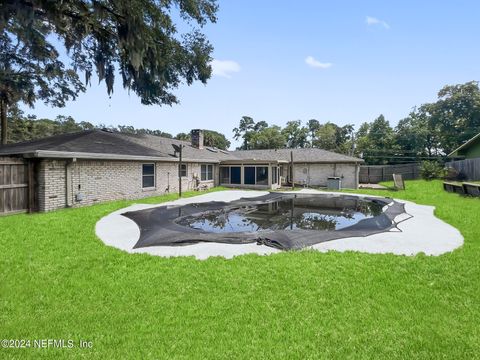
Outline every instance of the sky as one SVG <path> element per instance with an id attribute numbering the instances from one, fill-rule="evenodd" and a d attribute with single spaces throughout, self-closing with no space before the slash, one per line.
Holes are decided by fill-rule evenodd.
<path id="1" fill-rule="evenodd" d="M 478 42 L 480 31 L 480 1 L 418 1 L 349 1 L 219 0 L 218 22 L 202 28 L 214 47 L 213 75 L 207 84 L 185 85 L 174 91 L 182 103 L 171 107 L 147 106 L 141 104 L 139 98 L 123 89 L 118 78 L 113 96 L 108 97 L 104 83 L 99 85 L 93 80 L 87 91 L 64 108 L 51 108 L 39 103 L 34 109 L 24 109 L 29 113 L 42 117 L 54 118 L 58 115 L 72 116 L 75 120 L 110 125 L 132 125 L 138 128 L 159 129 L 174 135 L 195 128 L 212 129 L 225 134 L 232 142 L 232 148 L 240 143 L 233 141 L 232 130 L 243 116 L 251 116 L 254 120 L 284 126 L 287 121 L 316 119 L 323 123 L 329 121 L 339 125 L 354 124 L 357 128 L 362 122 L 374 120 L 379 114 L 384 114 L 393 126 L 417 105 L 435 100 L 437 92 L 445 85 L 480 80 L 480 49 Z"/>

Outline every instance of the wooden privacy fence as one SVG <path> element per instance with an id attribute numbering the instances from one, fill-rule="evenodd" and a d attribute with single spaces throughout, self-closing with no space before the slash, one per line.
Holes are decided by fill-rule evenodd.
<path id="1" fill-rule="evenodd" d="M 410 180 L 419 178 L 420 166 L 417 162 L 412 164 L 386 165 L 365 165 L 360 167 L 359 178 L 359 183 L 372 183 L 374 184 L 383 181 L 393 181 L 393 174 L 397 174 L 402 175 L 403 180 Z"/>
<path id="2" fill-rule="evenodd" d="M 26 162 L 21 159 L 11 158 L 0 158 L 0 215 L 10 214 L 20 212 L 24 212 L 29 210 L 33 210 L 33 200 L 34 196 L 33 191 L 33 168 L 32 164 Z"/>
<path id="3" fill-rule="evenodd" d="M 464 160 L 454 161 L 447 163 L 446 164 L 447 167 L 450 167 L 455 169 L 468 180 L 473 181 L 480 180 L 480 158 L 474 158 L 472 159 L 468 159 Z"/>

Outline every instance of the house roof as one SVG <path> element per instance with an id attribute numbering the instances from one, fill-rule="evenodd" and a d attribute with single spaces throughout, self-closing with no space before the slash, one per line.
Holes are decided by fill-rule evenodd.
<path id="1" fill-rule="evenodd" d="M 201 149 L 192 146 L 190 142 L 156 136 L 145 134 L 121 134 L 128 140 L 140 145 L 153 149 L 162 153 L 168 154 L 173 157 L 175 154 L 172 144 L 178 146 L 183 145 L 182 154 L 183 159 L 187 160 L 212 161 L 218 161 L 227 160 L 232 157 L 231 152 L 209 147 L 205 147 Z"/>
<path id="2" fill-rule="evenodd" d="M 208 147 L 201 149 L 193 147 L 189 142 L 173 139 L 144 134 L 130 134 L 114 133 L 102 130 L 90 130 L 74 133 L 57 135 L 38 140 L 0 146 L 0 155 L 21 155 L 25 157 L 52 158 L 122 159 L 133 160 L 179 161 L 172 145 L 183 146 L 182 156 L 185 162 L 212 162 L 216 163 L 225 162 L 289 162 L 292 151 L 295 162 L 316 163 L 358 163 L 364 160 L 315 148 L 301 149 L 282 149 L 226 151 Z"/>
<path id="3" fill-rule="evenodd" d="M 144 134 L 128 134 L 118 133 L 102 130 L 89 130 L 73 133 L 56 135 L 42 139 L 0 146 L 0 155 L 23 155 L 27 157 L 69 157 L 88 158 L 146 160 L 178 161 L 177 153 L 175 154 L 173 145 L 183 145 L 182 156 L 185 161 L 202 161 L 217 162 L 231 158 L 230 152 L 208 147 L 201 149 L 193 147 L 190 142 Z"/>
<path id="4" fill-rule="evenodd" d="M 449 154 L 447 155 L 450 157 L 456 156 L 460 155 L 459 152 L 464 151 L 468 149 L 473 146 L 479 142 L 480 142 L 480 133 L 479 133 L 467 141 Z"/>
<path id="5" fill-rule="evenodd" d="M 120 134 L 99 130 L 89 130 L 80 132 L 56 135 L 42 139 L 11 144 L 0 147 L 0 155 L 23 155 L 27 157 L 68 157 L 61 154 L 67 155 L 72 158 L 74 153 L 79 157 L 85 157 L 81 154 L 88 154 L 87 158 L 93 158 L 100 154 L 104 158 L 141 157 L 167 159 L 171 157 L 170 155 L 157 150 L 130 141 Z"/>
<path id="6" fill-rule="evenodd" d="M 261 160 L 268 161 L 275 161 L 290 162 L 291 158 L 291 153 L 293 153 L 294 162 L 309 163 L 359 163 L 364 161 L 361 159 L 316 148 L 300 148 L 296 149 L 277 149 L 255 150 L 242 150 L 231 152 L 237 159 L 261 161 Z"/>

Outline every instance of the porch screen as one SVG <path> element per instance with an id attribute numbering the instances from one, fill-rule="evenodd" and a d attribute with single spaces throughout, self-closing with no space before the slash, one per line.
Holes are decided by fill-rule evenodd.
<path id="1" fill-rule="evenodd" d="M 238 166 L 232 166 L 230 169 L 230 174 L 231 172 L 230 179 L 230 183 L 233 184 L 241 184 L 241 168 Z"/>
<path id="2" fill-rule="evenodd" d="M 244 167 L 244 184 L 249 185 L 255 185 L 256 182 L 254 181 L 256 180 L 255 173 L 255 167 L 246 167 L 248 166 Z"/>
<path id="3" fill-rule="evenodd" d="M 230 184 L 230 168 L 228 167 L 220 167 L 220 182 L 223 184 Z"/>
<path id="4" fill-rule="evenodd" d="M 256 184 L 259 185 L 268 185 L 268 167 L 260 167 L 260 166 L 256 168 Z"/>

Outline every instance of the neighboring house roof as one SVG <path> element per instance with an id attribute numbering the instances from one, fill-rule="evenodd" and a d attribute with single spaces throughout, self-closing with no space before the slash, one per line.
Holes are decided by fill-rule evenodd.
<path id="1" fill-rule="evenodd" d="M 178 154 L 176 154 L 172 145 L 184 145 L 182 153 L 184 161 L 191 162 L 258 162 L 262 161 L 271 162 L 289 162 L 291 152 L 293 152 L 294 162 L 315 163 L 358 163 L 364 160 L 315 148 L 301 149 L 284 149 L 233 151 L 226 151 L 208 147 L 201 149 L 192 146 L 190 142 L 144 134 L 130 134 L 114 133 L 102 130 L 90 130 L 74 133 L 57 135 L 38 140 L 0 146 L 0 155 L 21 155 L 27 157 L 50 158 L 63 158 L 108 159 L 178 161 Z"/>
<path id="2" fill-rule="evenodd" d="M 479 133 L 467 141 L 449 154 L 447 155 L 450 157 L 459 156 L 473 146 L 480 144 L 480 133 Z"/>
<path id="3" fill-rule="evenodd" d="M 291 153 L 293 153 L 294 162 L 309 163 L 359 163 L 364 161 L 358 158 L 348 156 L 316 148 L 300 148 L 296 149 L 277 149 L 255 150 L 242 150 L 231 152 L 236 158 L 244 160 L 267 161 L 277 161 L 290 162 L 291 158 Z"/>

